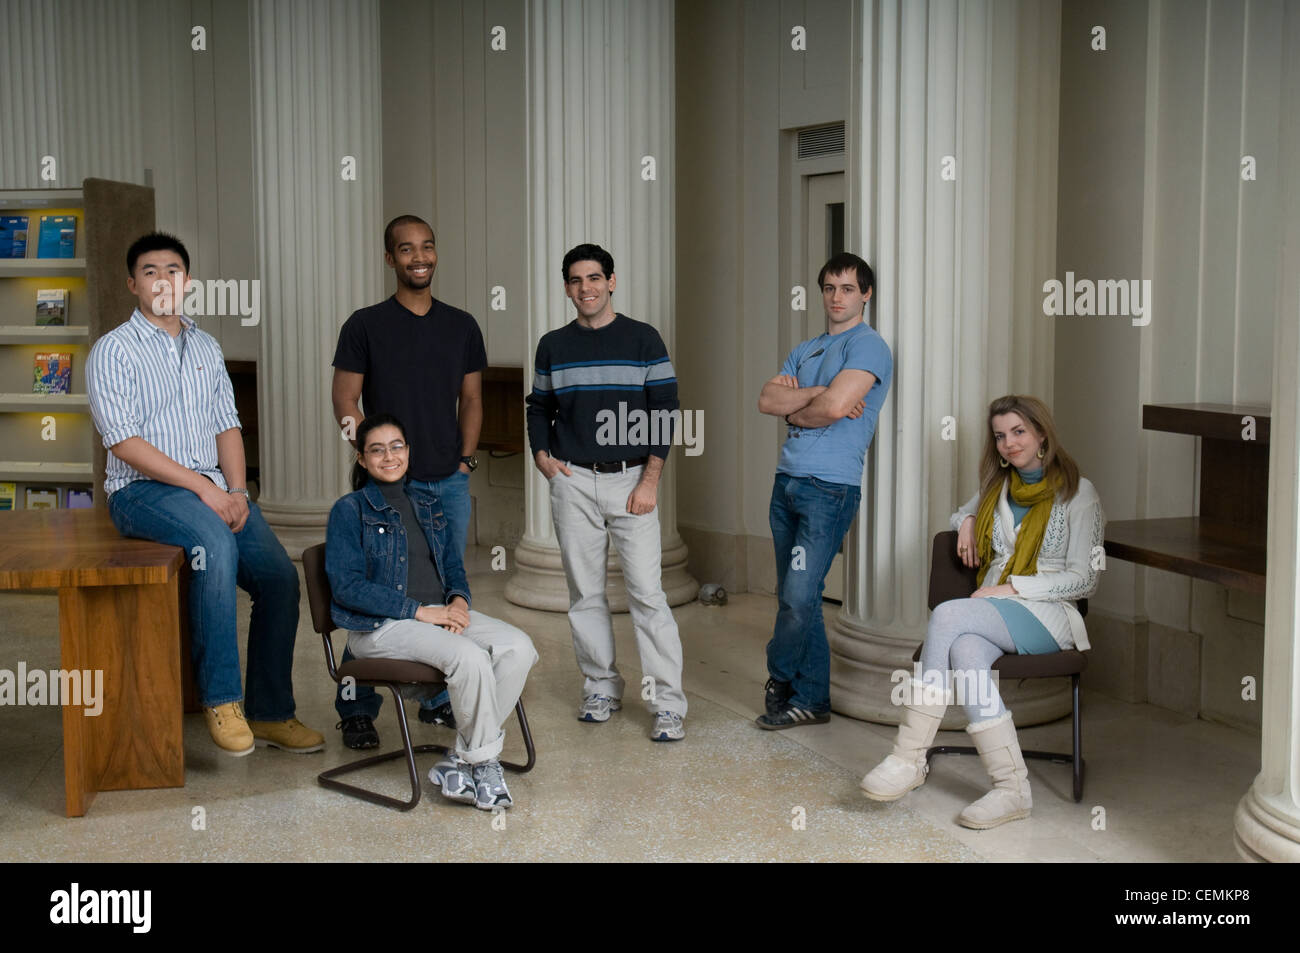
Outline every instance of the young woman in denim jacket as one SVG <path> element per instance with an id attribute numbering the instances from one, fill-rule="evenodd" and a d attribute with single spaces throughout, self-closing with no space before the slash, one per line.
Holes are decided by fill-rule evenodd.
<path id="1" fill-rule="evenodd" d="M 505 735 L 502 726 L 521 694 L 528 673 L 538 656 L 528 636 L 513 626 L 470 609 L 470 593 L 461 557 L 449 534 L 438 497 L 406 483 L 409 453 L 402 424 L 389 414 L 366 417 L 356 433 L 357 459 L 352 478 L 354 491 L 336 502 L 329 515 L 325 564 L 333 595 L 331 612 L 334 622 L 349 631 L 348 646 L 356 658 L 390 658 L 421 662 L 444 672 L 458 729 L 456 749 L 429 773 L 445 797 L 487 810 L 509 808 L 512 803 L 499 760 Z"/>
<path id="2" fill-rule="evenodd" d="M 980 490 L 952 515 L 951 526 L 958 531 L 957 555 L 968 568 L 979 567 L 978 588 L 970 598 L 944 601 L 932 613 L 921 658 L 922 683 L 912 680 L 892 753 L 862 780 L 862 788 L 873 800 L 894 801 L 925 781 L 926 754 L 949 702 L 963 703 L 969 722 L 967 729 L 995 788 L 962 811 L 957 821 L 964 826 L 981 830 L 1029 816 L 1032 804 L 1026 767 L 1012 721 L 991 678 L 991 666 L 1003 653 L 1040 654 L 1090 646 L 1076 602 L 1095 593 L 1099 577 L 1097 555 L 1102 549 L 1105 519 L 1097 492 L 1059 442 L 1050 410 L 1035 397 L 1011 395 L 994 400 L 988 410 L 985 448 L 981 459 Z"/>

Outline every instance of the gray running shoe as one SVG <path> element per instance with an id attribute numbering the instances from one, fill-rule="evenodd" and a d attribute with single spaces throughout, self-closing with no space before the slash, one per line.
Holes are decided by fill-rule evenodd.
<path id="1" fill-rule="evenodd" d="M 655 721 L 650 733 L 652 741 L 674 741 L 684 739 L 684 728 L 682 716 L 671 711 L 661 711 L 656 713 Z"/>
<path id="2" fill-rule="evenodd" d="M 604 722 L 609 720 L 611 713 L 621 709 L 621 702 L 609 696 L 598 694 L 593 694 L 586 696 L 578 714 L 578 720 L 588 722 Z"/>
<path id="3" fill-rule="evenodd" d="M 509 808 L 514 804 L 506 784 L 500 760 L 494 760 L 472 765 L 472 772 L 476 795 L 475 806 L 480 809 L 491 811 Z"/>
<path id="4" fill-rule="evenodd" d="M 443 796 L 451 800 L 463 803 L 474 803 L 476 799 L 475 783 L 472 777 L 471 766 L 466 762 L 460 760 L 453 750 L 429 772 L 429 778 L 434 783 L 440 785 Z"/>

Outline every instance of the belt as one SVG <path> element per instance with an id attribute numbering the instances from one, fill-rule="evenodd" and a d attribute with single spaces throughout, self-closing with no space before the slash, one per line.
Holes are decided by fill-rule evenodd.
<path id="1" fill-rule="evenodd" d="M 619 473 L 631 468 L 644 465 L 649 458 L 643 455 L 642 457 L 620 461 L 588 462 L 569 461 L 569 465 L 580 467 L 598 473 Z"/>

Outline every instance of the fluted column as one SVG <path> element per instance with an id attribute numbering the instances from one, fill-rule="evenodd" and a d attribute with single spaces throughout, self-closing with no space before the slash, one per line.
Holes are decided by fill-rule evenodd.
<path id="1" fill-rule="evenodd" d="M 1293 109 L 1284 111 L 1278 172 L 1284 177 L 1283 249 L 1280 258 L 1269 447 L 1269 478 L 1265 641 L 1259 700 L 1262 706 L 1261 771 L 1239 803 L 1234 818 L 1234 841 L 1241 856 L 1255 861 L 1300 862 L 1300 120 Z M 1285 63 L 1282 103 L 1300 100 L 1300 64 L 1293 58 Z M 1285 12 L 1283 50 L 1300 45 L 1300 11 L 1289 5 Z"/>
<path id="2" fill-rule="evenodd" d="M 346 489 L 347 449 L 332 418 L 330 397 L 331 363 L 339 327 L 353 310 L 383 298 L 382 259 L 374 250 L 381 234 L 380 77 L 379 16 L 376 0 L 253 0 L 250 7 L 256 221 L 262 316 L 258 374 L 260 418 L 261 508 L 291 555 L 322 539 L 329 508 Z"/>
<path id="3" fill-rule="evenodd" d="M 832 698 L 837 712 L 874 721 L 897 722 L 890 673 L 912 667 L 911 654 L 925 633 L 930 541 L 959 503 L 974 493 L 988 400 L 1014 390 L 1050 398 L 1052 327 L 1041 311 L 1041 283 L 1055 268 L 1055 143 L 1059 57 L 1059 4 L 865 0 L 856 9 L 855 41 L 860 65 L 851 106 L 850 229 L 853 244 L 875 268 L 874 323 L 895 355 L 894 386 L 880 416 L 864 476 L 862 506 L 845 544 L 848 568 L 846 600 L 830 634 Z M 1021 724 L 1057 717 L 1069 709 L 1069 696 L 1054 683 L 1039 682 L 1019 691 L 1005 685 L 1003 694 Z M 965 718 L 954 705 L 945 724 L 954 727 Z M 945 418 L 952 416 L 956 439 L 945 439 Z"/>
<path id="4" fill-rule="evenodd" d="M 8 0 L 0 5 L 0 153 L 0 188 L 80 188 L 84 178 L 93 177 L 144 184 L 144 152 L 150 131 L 143 121 L 140 86 L 140 60 L 151 41 L 142 41 L 140 4 L 135 0 L 106 3 L 91 0 Z M 46 155 L 54 159 L 53 179 L 44 178 Z"/>
<path id="5" fill-rule="evenodd" d="M 674 357 L 674 76 L 674 4 L 670 1 L 585 3 L 580 0 L 530 0 L 527 6 L 529 303 L 527 353 L 523 355 L 526 391 L 531 390 L 534 352 L 542 335 L 569 322 L 575 315 L 564 293 L 560 269 L 563 253 L 580 242 L 599 243 L 613 254 L 618 283 L 613 302 L 617 311 L 655 326 Z M 516 551 L 516 571 L 505 589 L 508 600 L 532 608 L 566 611 L 569 600 L 550 512 L 547 482 L 531 463 L 526 468 L 526 531 Z M 663 545 L 663 586 L 671 605 L 694 599 L 698 587 L 686 570 L 687 551 L 676 527 L 674 452 L 670 457 L 659 489 L 658 508 Z M 612 545 L 607 595 L 613 611 L 627 611 L 626 590 Z"/>

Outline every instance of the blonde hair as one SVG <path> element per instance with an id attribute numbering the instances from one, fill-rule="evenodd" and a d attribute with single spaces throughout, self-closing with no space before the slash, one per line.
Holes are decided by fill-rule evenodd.
<path id="1" fill-rule="evenodd" d="M 997 449 L 992 424 L 994 417 L 1011 413 L 1019 415 L 1043 440 L 1042 466 L 1045 480 L 1054 480 L 1058 497 L 1063 501 L 1071 499 L 1077 491 L 1080 477 L 1077 464 L 1060 444 L 1051 411 L 1042 401 L 1033 396 L 1012 394 L 1000 397 L 992 401 L 988 409 L 985 446 L 980 461 L 980 499 L 984 498 L 1006 476 L 1006 469 L 1002 465 L 1003 459 Z"/>

